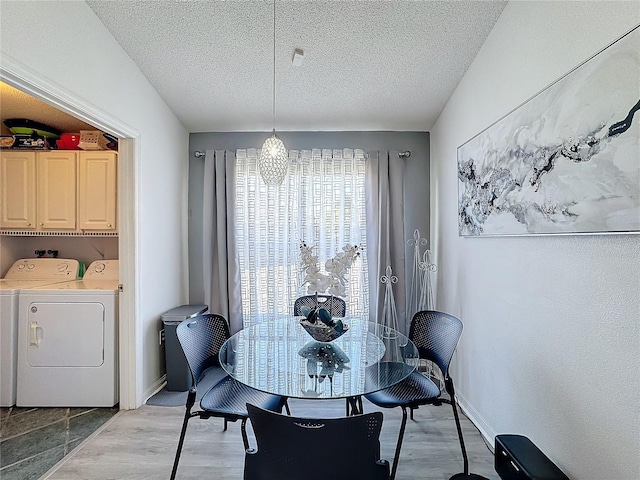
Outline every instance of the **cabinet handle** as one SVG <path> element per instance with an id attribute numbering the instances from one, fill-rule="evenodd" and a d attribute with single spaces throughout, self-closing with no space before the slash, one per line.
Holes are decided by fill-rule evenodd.
<path id="1" fill-rule="evenodd" d="M 44 226 L 44 223 L 41 223 L 38 225 L 43 226 Z"/>
<path id="2" fill-rule="evenodd" d="M 110 228 L 113 226 L 111 224 L 107 224 L 107 227 Z"/>
<path id="3" fill-rule="evenodd" d="M 31 224 L 32 223 L 28 222 L 27 221 L 26 226 L 31 226 Z"/>

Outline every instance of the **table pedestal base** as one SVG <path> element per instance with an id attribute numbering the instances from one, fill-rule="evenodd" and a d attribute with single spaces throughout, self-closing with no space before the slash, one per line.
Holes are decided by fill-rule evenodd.
<path id="1" fill-rule="evenodd" d="M 351 416 L 363 414 L 363 407 L 362 400 L 361 396 L 357 396 L 353 397 L 346 397 L 346 415 Z"/>

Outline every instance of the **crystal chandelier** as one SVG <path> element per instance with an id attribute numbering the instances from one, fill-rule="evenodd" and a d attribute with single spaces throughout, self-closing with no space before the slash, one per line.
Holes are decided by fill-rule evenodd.
<path id="1" fill-rule="evenodd" d="M 258 161 L 258 168 L 263 181 L 268 185 L 278 185 L 282 184 L 288 169 L 288 157 L 286 149 L 281 139 L 277 137 L 275 130 L 276 90 L 276 0 L 273 0 L 273 83 L 272 87 L 273 97 L 272 107 L 273 121 L 273 128 L 272 135 L 266 139 L 261 151 L 260 157 Z"/>

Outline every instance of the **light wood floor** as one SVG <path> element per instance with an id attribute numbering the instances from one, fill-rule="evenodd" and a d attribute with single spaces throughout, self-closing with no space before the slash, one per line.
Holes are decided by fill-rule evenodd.
<path id="1" fill-rule="evenodd" d="M 185 407 L 158 407 L 145 405 L 137 410 L 121 412 L 103 428 L 41 478 L 46 480 L 169 479 Z M 459 444 L 457 439 L 451 406 L 446 404 L 437 407 L 425 406 L 415 412 L 415 420 L 408 422 L 396 479 L 401 480 L 427 479 L 444 480 L 464 470 Z M 227 432 L 222 431 L 223 423 L 221 419 L 200 420 L 196 418 L 190 422 L 178 471 L 178 479 L 242 479 L 244 456 L 239 423 L 230 423 Z M 493 455 L 472 423 L 462 414 L 461 419 L 471 472 L 483 475 L 491 480 L 500 480 L 493 467 Z M 293 416 L 339 417 L 344 415 L 344 401 L 293 400 L 289 401 Z M 381 441 L 381 457 L 392 461 L 401 418 L 401 409 L 383 409 L 384 419 Z M 378 409 L 365 400 L 365 412 Z M 340 439 L 336 439 L 335 450 L 340 450 Z M 344 445 L 345 450 L 348 455 L 348 445 Z"/>

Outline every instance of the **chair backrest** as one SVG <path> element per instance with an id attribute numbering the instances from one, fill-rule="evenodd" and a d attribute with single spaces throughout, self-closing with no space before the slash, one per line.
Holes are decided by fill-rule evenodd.
<path id="1" fill-rule="evenodd" d="M 416 313 L 413 317 L 410 328 L 409 337 L 417 347 L 420 358 L 430 360 L 436 364 L 442 372 L 444 378 L 448 378 L 448 370 L 450 362 L 462 332 L 463 326 L 462 322 L 454 316 L 443 312 L 428 310 L 424 310 Z"/>
<path id="2" fill-rule="evenodd" d="M 193 385 L 197 384 L 204 371 L 210 367 L 219 365 L 218 357 L 221 346 L 230 336 L 228 324 L 223 316 L 216 314 L 203 314 L 183 321 L 176 327 L 176 333 L 190 369 L 193 379 Z"/>
<path id="3" fill-rule="evenodd" d="M 309 480 L 346 479 L 380 480 L 389 478 L 389 463 L 385 460 L 380 460 L 380 448 L 379 437 L 384 416 L 379 412 L 341 418 L 321 419 L 291 417 L 264 410 L 248 403 L 247 408 L 257 444 L 257 449 L 249 449 L 245 456 L 245 480 L 265 480 L 302 479 Z"/>
<path id="4" fill-rule="evenodd" d="M 318 306 L 327 309 L 333 317 L 345 317 L 346 313 L 346 303 L 344 299 L 335 296 L 318 294 L 317 297 Z M 316 305 L 316 295 L 310 295 L 297 298 L 294 303 L 294 316 L 302 316 L 301 308 L 305 306 L 313 309 Z"/>

